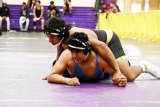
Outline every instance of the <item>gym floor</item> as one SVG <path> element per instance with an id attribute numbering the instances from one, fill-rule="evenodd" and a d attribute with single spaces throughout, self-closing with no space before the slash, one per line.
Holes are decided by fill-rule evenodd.
<path id="1" fill-rule="evenodd" d="M 131 82 L 124 88 L 111 84 L 111 80 L 106 80 L 99 83 L 83 83 L 79 86 L 69 86 L 61 84 L 53 84 L 49 83 L 45 80 L 40 79 L 48 73 L 49 73 L 51 69 L 52 63 L 56 56 L 56 48 L 49 43 L 47 37 L 41 32 L 29 32 L 31 33 L 23 32 L 3 32 L 3 34 L 0 38 L 0 107 L 160 107 L 160 85 L 159 87 L 160 81 L 148 74 L 142 74 L 137 78 L 135 82 Z M 159 66 L 160 62 L 160 44 L 156 43 L 141 42 L 132 40 L 121 39 L 124 50 L 132 65 L 138 64 L 140 60 L 146 60 L 158 66 Z"/>

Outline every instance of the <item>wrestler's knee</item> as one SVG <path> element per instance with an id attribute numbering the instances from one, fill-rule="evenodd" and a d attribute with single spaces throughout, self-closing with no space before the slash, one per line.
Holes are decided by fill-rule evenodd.
<path id="1" fill-rule="evenodd" d="M 126 76 L 128 82 L 132 82 L 136 79 L 135 78 L 134 76 Z"/>
<path id="2" fill-rule="evenodd" d="M 123 75 L 125 75 L 128 81 L 129 82 L 133 82 L 135 79 L 136 78 L 131 67 L 130 68 L 130 63 L 129 65 L 128 60 L 123 60 L 125 59 L 118 61 L 118 64 L 121 71 Z"/>
<path id="3" fill-rule="evenodd" d="M 52 83 L 52 75 L 50 75 L 47 77 L 48 83 Z"/>
<path id="4" fill-rule="evenodd" d="M 125 76 L 126 76 L 128 82 L 133 82 L 135 79 L 136 78 L 132 70 L 133 69 L 124 68 L 126 69 L 121 69 L 122 74 Z"/>

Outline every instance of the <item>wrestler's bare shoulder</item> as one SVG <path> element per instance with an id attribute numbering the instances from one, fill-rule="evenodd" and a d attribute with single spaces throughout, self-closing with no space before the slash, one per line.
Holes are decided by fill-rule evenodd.
<path id="1" fill-rule="evenodd" d="M 70 35 L 71 35 L 76 32 L 82 32 L 88 35 L 90 39 L 91 36 L 92 37 L 97 38 L 97 35 L 94 33 L 96 32 L 94 32 L 90 29 L 77 27 L 72 27 L 70 31 Z"/>
<path id="2" fill-rule="evenodd" d="M 72 59 L 72 55 L 70 51 L 67 49 L 66 49 L 62 52 L 61 57 L 62 58 L 66 60 L 71 60 Z"/>

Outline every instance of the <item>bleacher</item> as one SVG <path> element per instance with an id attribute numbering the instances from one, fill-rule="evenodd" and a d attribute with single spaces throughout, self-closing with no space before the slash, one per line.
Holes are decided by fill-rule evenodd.
<path id="1" fill-rule="evenodd" d="M 96 19 L 95 12 L 93 7 L 73 7 L 72 15 L 67 15 L 69 14 L 63 15 L 62 16 L 62 11 L 59 11 L 61 18 L 65 20 L 68 23 L 72 24 L 76 26 L 91 28 L 93 28 L 93 30 L 96 26 Z M 10 26 L 11 30 L 19 30 L 20 26 L 19 25 L 20 11 L 21 5 L 14 5 L 8 4 L 8 6 L 10 9 Z M 33 15 L 30 15 L 30 19 L 29 30 L 32 30 L 33 26 Z M 47 19 L 47 12 L 48 6 L 44 6 L 44 18 L 46 22 Z M 6 29 L 6 24 L 7 23 L 3 22 L 3 30 Z M 40 29 L 40 22 L 38 22 L 37 25 L 37 29 Z M 57 6 L 58 11 L 59 10 L 62 10 L 62 7 L 61 6 Z M 31 12 L 32 14 L 32 10 L 30 10 Z"/>

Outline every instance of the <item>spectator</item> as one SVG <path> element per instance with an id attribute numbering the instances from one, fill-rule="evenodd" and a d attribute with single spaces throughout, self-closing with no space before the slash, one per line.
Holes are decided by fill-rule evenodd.
<path id="1" fill-rule="evenodd" d="M 67 11 L 71 16 L 72 13 L 71 0 L 64 0 L 64 4 L 63 11 L 64 15 Z"/>
<path id="2" fill-rule="evenodd" d="M 119 5 L 116 5 L 112 3 L 111 2 L 108 6 L 108 12 L 116 13 L 121 11 L 120 10 L 118 6 Z"/>
<path id="3" fill-rule="evenodd" d="M 27 6 L 31 9 L 33 9 L 34 5 L 35 7 L 36 0 L 28 0 L 27 2 Z"/>
<path id="4" fill-rule="evenodd" d="M 23 1 L 22 6 L 20 10 L 20 20 L 19 18 L 20 30 L 23 31 L 27 31 L 28 30 L 29 22 L 29 12 L 30 12 L 28 7 L 27 6 L 25 1 L 24 3 Z M 24 30 L 23 25 L 26 21 L 25 28 Z"/>
<path id="5" fill-rule="evenodd" d="M 106 16 L 107 19 L 109 13 L 115 13 L 120 12 L 120 10 L 118 6 L 119 5 L 112 4 L 114 3 L 108 3 L 110 4 L 103 3 L 101 9 L 98 11 L 102 13 L 107 13 Z"/>
<path id="6" fill-rule="evenodd" d="M 7 4 L 8 3 L 4 2 L 2 4 L 1 14 L 0 19 L 0 27 L 2 30 L 2 22 L 4 19 L 7 23 L 7 31 L 10 31 L 10 17 L 9 19 L 10 14 L 10 10 L 7 6 Z"/>
<path id="7" fill-rule="evenodd" d="M 49 7 L 48 5 L 47 17 L 49 18 L 53 16 L 55 16 L 59 14 L 58 9 L 57 11 L 55 4 L 54 6 L 54 1 L 51 1 Z"/>
<path id="8" fill-rule="evenodd" d="M 104 13 L 115 13 L 120 12 L 120 10 L 118 6 L 119 5 L 112 4 L 114 3 L 108 3 L 110 4 L 103 3 L 100 10 L 99 11 L 99 12 Z"/>
<path id="9" fill-rule="evenodd" d="M 36 30 L 36 23 L 37 21 L 41 21 L 41 30 L 45 29 L 44 28 L 44 19 L 43 15 L 44 13 L 44 9 L 42 5 L 41 7 L 41 2 L 38 0 L 36 1 L 36 5 L 34 6 L 33 13 L 34 16 L 33 21 L 33 30 Z"/>
<path id="10" fill-rule="evenodd" d="M 107 5 L 104 3 L 103 3 L 100 10 L 99 11 L 99 12 L 104 13 L 108 12 L 107 11 Z"/>

